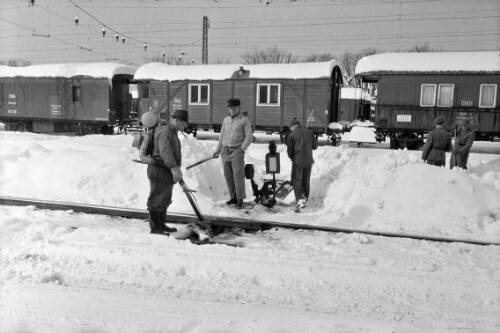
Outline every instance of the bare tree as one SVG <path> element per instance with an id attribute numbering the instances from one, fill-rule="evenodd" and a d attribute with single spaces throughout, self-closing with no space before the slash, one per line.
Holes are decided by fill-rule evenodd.
<path id="1" fill-rule="evenodd" d="M 424 42 L 426 43 L 419 43 L 414 46 L 407 51 L 410 52 L 439 52 L 440 50 L 440 48 L 439 47 L 435 48 L 431 47 L 429 42 Z"/>
<path id="2" fill-rule="evenodd" d="M 340 66 L 341 66 L 344 78 L 344 84 L 350 87 L 356 87 L 356 84 L 354 76 L 355 74 L 355 68 L 359 60 L 364 57 L 375 54 L 380 53 L 376 48 L 368 48 L 356 53 L 347 51 L 339 57 Z"/>
<path id="3" fill-rule="evenodd" d="M 331 53 L 322 53 L 320 54 L 313 54 L 303 57 L 302 61 L 305 62 L 322 62 L 329 61 L 337 58 Z"/>
<path id="4" fill-rule="evenodd" d="M 157 53 L 152 55 L 148 56 L 145 57 L 145 63 L 155 62 L 159 62 L 171 65 L 183 65 L 188 63 L 180 56 L 177 57 L 171 54 L 170 55 L 162 54 Z"/>
<path id="5" fill-rule="evenodd" d="M 0 65 L 6 65 L 12 67 L 23 67 L 28 66 L 32 64 L 33 63 L 29 60 L 22 59 L 10 58 L 11 59 L 1 60 L 0 61 Z"/>
<path id="6" fill-rule="evenodd" d="M 221 57 L 219 57 L 215 59 L 214 64 L 229 64 L 232 62 L 229 59 Z"/>
<path id="7" fill-rule="evenodd" d="M 275 46 L 275 47 L 264 49 L 256 49 L 249 51 L 247 51 L 241 55 L 241 56 L 245 64 L 255 64 L 278 63 L 292 63 L 297 62 L 297 57 L 293 56 L 290 52 L 286 51 Z"/>

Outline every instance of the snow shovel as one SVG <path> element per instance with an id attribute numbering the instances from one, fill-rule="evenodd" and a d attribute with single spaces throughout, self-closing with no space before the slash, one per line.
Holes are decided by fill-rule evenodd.
<path id="1" fill-rule="evenodd" d="M 189 170 L 191 168 L 199 165 L 214 158 L 213 156 L 209 157 L 208 157 L 201 160 L 193 164 L 186 167 L 186 170 Z"/>
<path id="2" fill-rule="evenodd" d="M 193 234 L 198 235 L 199 240 L 202 241 L 208 240 L 212 235 L 210 226 L 201 213 L 199 208 L 192 193 L 195 191 L 188 188 L 183 179 L 181 178 L 179 181 L 179 185 L 181 186 L 198 218 L 198 223 L 189 224 L 183 232 L 178 232 L 175 237 L 177 239 L 187 239 L 193 236 Z"/>

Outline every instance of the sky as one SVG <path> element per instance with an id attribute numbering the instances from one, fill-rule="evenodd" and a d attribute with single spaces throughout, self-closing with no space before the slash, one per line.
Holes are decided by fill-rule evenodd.
<path id="1" fill-rule="evenodd" d="M 256 0 L 35 0 L 31 7 L 29 0 L 1 0 L 0 5 L 0 60 L 19 58 L 36 63 L 116 61 L 140 65 L 162 56 L 180 58 L 186 63 L 200 64 L 202 56 L 202 28 L 204 15 L 208 18 L 208 63 L 240 63 L 242 53 L 254 50 L 277 47 L 299 57 L 315 54 L 328 53 L 335 55 L 371 48 L 386 52 L 407 50 L 418 44 L 428 43 L 434 49 L 442 51 L 488 51 L 500 49 L 500 2 L 495 0 Z M 104 25 L 106 32 L 105 37 L 101 34 Z M 79 22 L 75 25 L 75 16 Z"/>
<path id="2" fill-rule="evenodd" d="M 268 231 L 244 234 L 236 238 L 245 244 L 241 249 L 218 244 L 201 246 L 170 237 L 151 235 L 144 220 L 22 207 L 0 205 L 0 332 L 62 333 L 67 332 L 183 332 L 198 333 L 221 332 L 247 333 L 338 332 L 486 332 L 498 332 L 500 305 L 500 246 L 438 242 L 368 235 L 274 228 Z M 200 132 L 200 139 L 179 134 L 182 147 L 183 176 L 204 215 L 276 221 L 498 243 L 500 239 L 500 155 L 476 152 L 498 150 L 499 142 L 475 142 L 469 158 L 469 170 L 443 168 L 423 164 L 420 151 L 355 148 L 345 142 L 337 147 L 322 145 L 315 150 L 308 207 L 299 214 L 293 212 L 293 194 L 270 210 L 260 204 L 247 212 L 225 206 L 228 197 L 220 160 L 211 160 L 187 171 L 185 167 L 212 153 L 218 141 L 208 139 L 215 134 Z M 0 195 L 124 207 L 145 212 L 149 186 L 145 165 L 132 162 L 139 152 L 132 145 L 133 135 L 58 136 L 42 134 L 0 131 Z M 245 154 L 245 161 L 255 165 L 255 180 L 260 184 L 265 171 L 266 143 L 252 143 Z M 180 187 L 176 184 L 169 212 L 194 214 Z M 276 147 L 281 157 L 279 180 L 290 177 L 291 163 L 286 154 L 286 145 Z M 250 182 L 246 180 L 247 200 L 252 200 Z M 271 136 L 256 132 L 259 141 Z M 174 224 L 180 231 L 185 225 Z"/>

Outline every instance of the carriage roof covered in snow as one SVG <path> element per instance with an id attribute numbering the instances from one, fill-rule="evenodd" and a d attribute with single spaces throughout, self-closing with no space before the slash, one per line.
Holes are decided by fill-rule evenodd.
<path id="1" fill-rule="evenodd" d="M 136 68 L 132 66 L 115 63 L 65 63 L 63 64 L 44 64 L 21 67 L 0 66 L 0 77 L 27 77 L 40 78 L 59 77 L 70 78 L 79 76 L 97 78 L 107 78 L 110 80 L 116 75 L 124 74 L 125 75 L 135 75 Z"/>
<path id="2" fill-rule="evenodd" d="M 167 81 L 190 80 L 223 80 L 237 78 L 244 72 L 244 78 L 253 79 L 306 79 L 329 78 L 334 67 L 338 65 L 337 61 L 333 60 L 328 62 L 304 63 L 278 64 L 262 64 L 254 65 L 234 64 L 212 65 L 169 65 L 161 63 L 149 63 L 139 67 L 134 77 L 135 80 L 152 80 Z"/>
<path id="3" fill-rule="evenodd" d="M 496 51 L 491 51 L 487 52 L 436 52 L 414 53 L 385 53 L 364 57 L 358 61 L 355 71 L 355 75 L 366 77 L 372 74 L 395 74 L 428 73 L 439 74 L 481 73 L 496 74 L 500 73 L 500 52 Z"/>

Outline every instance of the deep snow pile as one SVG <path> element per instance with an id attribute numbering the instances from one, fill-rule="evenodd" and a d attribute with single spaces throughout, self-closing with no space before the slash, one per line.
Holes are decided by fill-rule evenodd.
<path id="1" fill-rule="evenodd" d="M 184 332 L 197 333 L 220 332 L 316 332 L 497 332 L 500 327 L 499 312 L 500 247 L 453 243 L 441 243 L 398 238 L 311 231 L 272 230 L 243 235 L 244 249 L 221 245 L 199 246 L 172 238 L 148 234 L 148 224 L 141 220 L 21 207 L 0 206 L 0 332 Z M 322 146 L 315 152 L 310 205 L 304 213 L 294 214 L 290 197 L 272 211 L 258 205 L 247 214 L 218 205 L 227 198 L 220 161 L 211 161 L 184 173 L 187 184 L 198 191 L 195 195 L 203 213 L 312 224 L 499 241 L 500 161 L 498 155 L 471 154 L 469 171 L 424 166 L 416 152 L 350 148 L 346 145 L 337 148 Z M 0 195 L 144 208 L 149 189 L 144 165 L 132 162 L 138 152 L 131 146 L 132 136 L 100 136 L 70 137 L 4 132 L 0 134 Z M 216 143 L 182 136 L 184 167 L 211 154 Z M 264 171 L 264 159 L 268 145 L 255 143 L 250 146 L 245 162 L 256 165 L 258 182 Z M 171 211 L 192 213 L 192 208 L 177 185 Z M 290 166 L 284 146 L 280 145 L 282 172 L 279 177 L 289 176 Z M 252 197 L 248 183 L 248 201 Z"/>
<path id="2" fill-rule="evenodd" d="M 197 190 L 196 197 L 202 212 L 208 215 L 232 215 L 260 219 L 330 226 L 344 226 L 362 229 L 396 231 L 417 234 L 481 240 L 500 240 L 500 159 L 495 155 L 471 155 L 469 170 L 438 168 L 425 165 L 420 158 L 420 152 L 358 149 L 343 145 L 339 147 L 320 146 L 314 153 L 315 162 L 312 173 L 309 209 L 299 216 L 288 206 L 280 205 L 271 213 L 266 208 L 257 206 L 248 215 L 217 205 L 228 197 L 219 159 L 213 160 L 184 172 L 184 178 L 189 187 Z M 2 144 L 0 167 L 0 195 L 139 208 L 145 208 L 149 187 L 145 166 L 132 162 L 138 151 L 131 146 L 132 136 L 107 136 L 65 137 L 4 132 L 0 136 Z M 184 167 L 212 154 L 216 142 L 181 136 Z M 246 163 L 254 164 L 258 184 L 266 177 L 264 158 L 269 146 L 263 144 L 252 144 L 246 155 Z M 180 187 L 176 185 L 171 211 L 187 213 L 193 212 Z M 290 176 L 291 165 L 286 153 L 286 145 L 277 145 L 281 156 L 281 173 L 276 176 L 284 179 Z M 247 201 L 253 197 L 250 185 L 247 180 Z M 292 194 L 285 203 L 294 202 Z"/>

